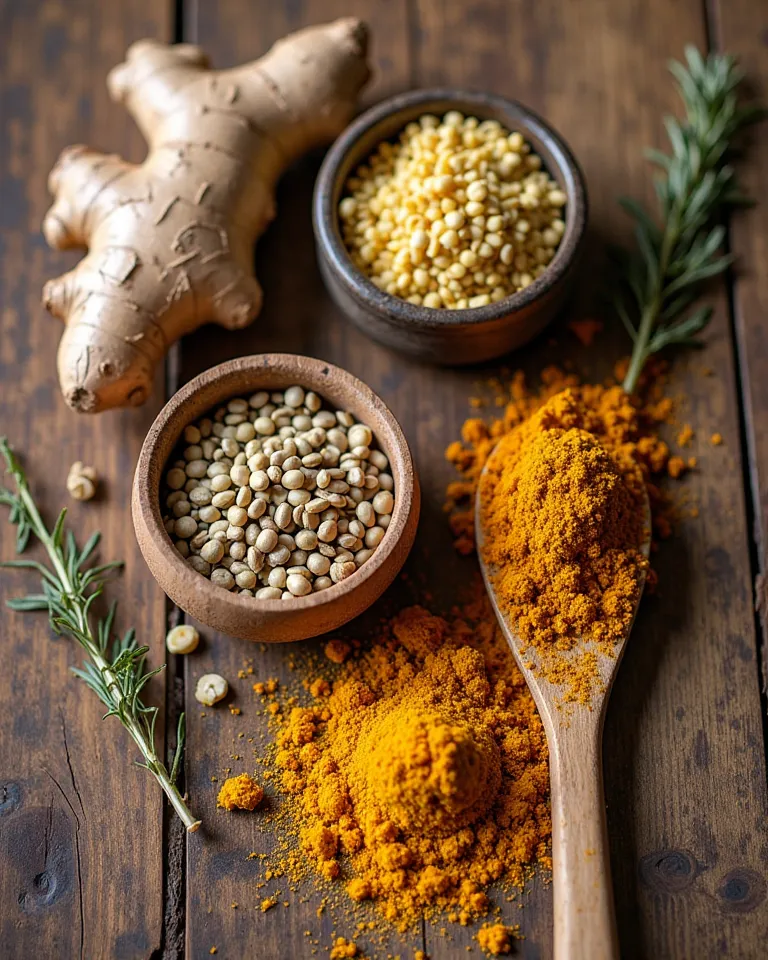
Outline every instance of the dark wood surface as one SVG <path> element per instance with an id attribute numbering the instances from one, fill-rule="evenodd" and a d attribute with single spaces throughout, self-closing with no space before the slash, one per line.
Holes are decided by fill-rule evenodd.
<path id="1" fill-rule="evenodd" d="M 2 319 L 0 429 L 21 453 L 47 516 L 53 518 L 68 499 L 64 485 L 70 464 L 77 459 L 93 464 L 104 481 L 97 502 L 72 506 L 69 521 L 82 542 L 95 528 L 103 531 L 103 557 L 126 559 L 126 569 L 114 593 L 121 598 L 121 624 L 135 624 L 140 636 L 152 639 L 154 656 L 162 657 L 166 599 L 151 579 L 135 547 L 129 508 L 132 471 L 144 435 L 161 404 L 162 378 L 158 379 L 158 393 L 147 408 L 89 420 L 75 417 L 61 400 L 54 370 L 59 328 L 39 305 L 43 282 L 71 267 L 76 257 L 50 253 L 39 231 L 48 204 L 47 173 L 60 150 L 71 142 L 86 141 L 139 158 L 142 138 L 105 96 L 106 71 L 122 59 L 127 44 L 143 36 L 168 37 L 171 4 L 140 0 L 120 12 L 87 2 L 3 4 L 0 49 L 0 313 Z M 52 639 L 44 616 L 24 617 L 3 610 L 0 620 L 4 680 L 0 687 L 2 750 L 0 754 L 0 954 L 7 957 L 130 958 L 149 955 L 163 943 L 163 891 L 162 806 L 157 789 L 130 763 L 138 755 L 115 719 L 100 723 L 105 708 L 67 670 L 82 660 L 70 641 Z M 24 571 L 2 571 L 0 600 L 38 588 Z M 12 533 L 4 514 L 0 526 L 3 560 L 13 556 Z"/>
<path id="2" fill-rule="evenodd" d="M 713 294 L 717 312 L 703 351 L 674 358 L 671 393 L 685 398 L 681 416 L 696 428 L 692 451 L 701 464 L 685 485 L 701 509 L 656 556 L 661 590 L 644 601 L 608 712 L 604 757 L 614 885 L 623 957 L 763 957 L 768 942 L 765 717 L 753 579 L 763 566 L 768 462 L 766 344 L 768 217 L 763 185 L 768 152 L 768 125 L 757 132 L 742 176 L 761 205 L 732 219 L 731 239 L 739 267 Z M 0 696 L 0 953 L 4 957 L 187 957 L 266 958 L 309 958 L 305 929 L 327 946 L 333 924 L 316 916 L 317 894 L 310 888 L 263 915 L 248 853 L 266 847 L 253 819 L 216 816 L 214 775 L 252 767 L 250 755 L 232 746 L 240 732 L 257 735 L 262 723 L 246 682 L 232 680 L 241 715 L 200 710 L 192 696 L 196 676 L 213 669 L 232 679 L 249 656 L 262 676 L 286 676 L 289 648 L 260 648 L 206 632 L 201 654 L 170 666 L 166 692 L 170 727 L 183 697 L 188 710 L 187 784 L 206 831 L 186 839 L 163 814 L 158 793 L 129 762 L 134 753 L 119 729 L 100 728 L 100 706 L 65 670 L 78 659 L 68 642 L 50 640 L 45 622 L 1 616 L 5 674 Z M 47 203 L 45 177 L 61 146 L 80 140 L 136 157 L 142 145 L 126 115 L 108 102 L 103 79 L 130 41 L 144 35 L 199 41 L 220 67 L 255 57 L 287 31 L 351 11 L 339 0 L 283 4 L 249 0 L 115 4 L 18 2 L 1 5 L 4 35 L 0 42 L 0 250 L 2 430 L 26 455 L 33 482 L 50 514 L 63 502 L 65 473 L 73 459 L 92 461 L 107 480 L 102 500 L 71 511 L 77 531 L 104 530 L 106 557 L 126 557 L 123 613 L 162 658 L 166 608 L 134 545 L 128 506 L 131 473 L 141 439 L 162 399 L 164 384 L 143 411 L 79 419 L 65 408 L 54 383 L 56 325 L 37 304 L 42 281 L 67 269 L 73 258 L 47 252 L 38 230 Z M 664 63 L 688 42 L 720 44 L 742 55 L 751 78 L 766 96 L 767 9 L 748 0 L 655 2 L 451 0 L 359 0 L 353 11 L 371 23 L 376 74 L 364 102 L 411 87 L 439 83 L 471 86 L 518 98 L 546 116 L 566 137 L 585 168 L 591 199 L 590 257 L 570 312 L 534 344 L 508 360 L 534 376 L 547 363 L 569 360 L 588 377 L 602 377 L 627 346 L 620 331 L 609 326 L 588 351 L 567 330 L 566 319 L 593 315 L 604 279 L 606 242 L 627 236 L 628 226 L 614 199 L 624 192 L 649 200 L 653 191 L 642 147 L 663 142 L 662 114 L 679 108 Z M 213 363 L 249 352 L 289 350 L 332 360 L 368 382 L 389 404 L 408 436 L 421 476 L 425 504 L 408 583 L 397 583 L 372 613 L 347 629 L 363 638 L 376 615 L 431 592 L 435 609 L 447 608 L 474 564 L 453 554 L 441 504 L 451 472 L 441 456 L 465 417 L 476 380 L 495 374 L 499 366 L 453 372 L 415 364 L 373 344 L 342 321 L 324 292 L 315 261 L 309 213 L 317 155 L 288 172 L 278 192 L 279 215 L 255 256 L 266 308 L 253 327 L 236 335 L 209 326 L 177 347 L 166 368 L 171 389 Z M 523 926 L 522 956 L 551 956 L 551 892 L 538 878 L 521 908 L 504 904 L 504 915 Z M 384 948 L 406 957 L 425 946 L 433 960 L 465 957 L 471 932 L 427 927 Z M 4 596 L 20 593 L 27 578 L 6 572 L 0 581 Z M 5 522 L 0 527 L 3 558 L 13 553 Z M 715 430 L 726 439 L 719 448 L 707 442 Z"/>

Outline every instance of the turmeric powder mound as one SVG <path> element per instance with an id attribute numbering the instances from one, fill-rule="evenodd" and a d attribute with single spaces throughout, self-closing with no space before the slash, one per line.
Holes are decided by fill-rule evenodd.
<path id="1" fill-rule="evenodd" d="M 537 862 L 549 866 L 548 845 L 551 829 L 546 739 L 533 700 L 493 619 L 487 601 L 475 604 L 476 624 L 458 617 L 450 622 L 416 606 L 398 614 L 374 647 L 341 665 L 331 693 L 307 706 L 294 706 L 278 733 L 276 762 L 282 777 L 282 790 L 288 794 L 303 851 L 324 878 L 339 877 L 352 901 L 372 900 L 401 930 L 440 910 L 450 910 L 462 924 L 486 913 L 491 905 L 484 888 L 498 879 L 520 887 Z"/>
<path id="2" fill-rule="evenodd" d="M 636 395 L 630 397 L 615 383 L 579 385 L 577 377 L 553 366 L 542 370 L 539 390 L 529 390 L 522 372 L 515 372 L 507 385 L 493 384 L 497 405 L 503 411 L 498 418 L 488 421 L 473 417 L 464 422 L 460 441 L 450 444 L 445 454 L 462 478 L 448 485 L 446 493 L 446 508 L 450 513 L 456 548 L 464 554 L 474 551 L 474 496 L 482 470 L 498 441 L 529 419 L 554 396 L 569 389 L 582 409 L 581 428 L 595 436 L 610 453 L 631 459 L 640 470 L 651 507 L 654 537 L 663 538 L 670 536 L 672 511 L 668 497 L 659 488 L 658 481 L 666 475 L 670 452 L 668 445 L 658 436 L 659 424 L 670 421 L 672 414 L 670 402 L 664 395 L 665 363 L 653 357 L 647 365 Z M 624 364 L 620 364 L 614 373 L 621 380 Z"/>
<path id="3" fill-rule="evenodd" d="M 486 537 L 483 547 L 484 559 L 493 567 L 498 601 L 510 617 L 520 637 L 522 652 L 532 646 L 538 654 L 536 669 L 553 682 L 565 685 L 564 699 L 588 702 L 590 692 L 599 679 L 595 653 L 589 650 L 573 660 L 558 655 L 584 640 L 594 641 L 599 651 L 610 655 L 631 625 L 647 563 L 639 549 L 644 540 L 645 492 L 640 468 L 620 447 L 609 451 L 588 428 L 592 420 L 580 396 L 569 388 L 553 397 L 532 417 L 502 437 L 480 480 L 481 509 Z"/>
<path id="4" fill-rule="evenodd" d="M 217 806 L 231 811 L 237 808 L 252 811 L 261 803 L 264 795 L 263 788 L 246 773 L 226 779 L 218 794 L 217 801 Z"/>

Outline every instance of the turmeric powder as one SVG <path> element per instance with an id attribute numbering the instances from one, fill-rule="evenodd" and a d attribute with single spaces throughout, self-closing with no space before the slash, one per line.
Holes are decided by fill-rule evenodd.
<path id="1" fill-rule="evenodd" d="M 261 803 L 264 795 L 263 788 L 245 772 L 238 776 L 227 778 L 218 793 L 217 806 L 231 811 L 237 808 L 252 811 Z"/>
<path id="2" fill-rule="evenodd" d="M 352 901 L 372 900 L 401 930 L 442 909 L 464 924 L 487 912 L 491 904 L 483 888 L 498 879 L 520 886 L 538 861 L 549 867 L 548 842 L 551 831 L 546 739 L 534 702 L 484 599 L 467 610 L 478 622 L 460 618 L 446 620 L 416 606 L 399 613 L 373 647 L 341 665 L 329 696 L 317 697 L 310 706 L 294 706 L 279 730 L 277 760 L 283 791 L 289 796 L 302 849 L 321 875 L 330 880 L 342 876 Z"/>
<path id="3" fill-rule="evenodd" d="M 509 384 L 490 383 L 501 415 L 488 421 L 473 416 L 464 423 L 461 440 L 450 444 L 445 455 L 462 476 L 448 486 L 446 504 L 457 550 L 465 555 L 474 552 L 474 497 L 482 472 L 498 443 L 500 461 L 505 451 L 517 459 L 524 445 L 543 429 L 540 414 L 546 418 L 545 428 L 583 431 L 579 442 L 571 436 L 571 455 L 579 444 L 594 468 L 599 460 L 611 471 L 602 454 L 589 453 L 590 441 L 582 435 L 587 433 L 611 459 L 629 488 L 629 496 L 637 505 L 644 492 L 650 505 L 654 538 L 669 537 L 676 512 L 669 497 L 658 485 L 663 476 L 680 476 L 691 465 L 670 455 L 669 447 L 658 435 L 660 424 L 672 421 L 674 407 L 664 392 L 667 366 L 655 358 L 646 366 L 636 395 L 630 396 L 611 379 L 604 384 L 579 384 L 578 378 L 554 366 L 543 370 L 539 389 L 529 390 L 521 371 L 512 376 Z M 614 548 L 608 551 L 608 569 L 613 571 L 612 589 L 606 591 L 605 559 L 585 572 L 583 564 L 562 566 L 558 577 L 552 566 L 541 566 L 546 539 L 538 534 L 529 518 L 522 518 L 539 549 L 526 559 L 530 581 L 517 576 L 515 610 L 527 621 L 522 625 L 531 642 L 538 635 L 551 644 L 544 650 L 567 650 L 579 631 L 589 634 L 608 653 L 632 615 L 642 563 L 635 554 L 642 538 L 623 521 L 612 524 Z M 598 677 L 596 653 L 589 651 L 570 664 L 566 658 L 551 656 L 544 672 L 551 681 L 564 686 L 564 699 L 588 702 Z M 569 458 L 562 444 L 555 444 L 548 458 L 542 452 L 540 439 L 529 466 L 556 472 Z M 580 490 L 582 516 L 588 518 L 595 503 L 590 489 Z M 510 533 L 519 551 L 526 537 L 523 530 L 502 533 L 497 523 L 493 530 L 503 538 Z M 555 502 L 549 503 L 550 535 L 561 518 Z M 536 498 L 535 476 L 543 482 L 544 474 L 533 469 L 529 493 Z M 508 559 L 498 544 L 489 547 L 497 552 L 497 562 Z M 646 570 L 646 584 L 652 589 L 655 583 L 654 571 Z M 605 554 L 599 537 L 591 545 L 591 550 Z M 616 552 L 617 534 L 630 550 Z M 617 365 L 614 375 L 620 381 L 625 371 L 623 362 Z M 577 544 L 564 526 L 565 543 Z M 500 519 L 505 508 L 500 503 L 496 520 Z"/>
<path id="4" fill-rule="evenodd" d="M 497 956 L 511 954 L 513 947 L 513 941 L 519 933 L 519 925 L 512 927 L 500 923 L 484 925 L 478 932 L 477 937 L 478 943 L 482 950 L 493 956 Z"/>
<path id="5" fill-rule="evenodd" d="M 670 534 L 670 499 L 659 489 L 658 480 L 666 474 L 670 451 L 668 445 L 658 435 L 659 425 L 669 421 L 673 415 L 669 400 L 664 394 L 666 365 L 653 357 L 646 366 L 636 395 L 629 396 L 611 378 L 604 384 L 579 384 L 579 378 L 553 366 L 542 370 L 540 387 L 535 390 L 528 388 L 522 370 L 513 374 L 508 384 L 491 383 L 500 417 L 488 421 L 475 417 L 466 420 L 461 430 L 461 440 L 450 444 L 446 451 L 446 457 L 461 475 L 461 479 L 449 484 L 446 493 L 446 507 L 451 513 L 451 525 L 459 552 L 470 553 L 474 551 L 474 495 L 483 467 L 500 439 L 530 418 L 549 400 L 566 389 L 572 390 L 584 410 L 583 429 L 594 435 L 609 452 L 619 451 L 633 460 L 641 472 L 651 507 L 654 535 L 662 539 Z M 613 373 L 621 381 L 627 363 L 621 362 Z"/>
<path id="6" fill-rule="evenodd" d="M 480 479 L 480 498 L 485 540 L 481 551 L 492 571 L 498 602 L 510 617 L 521 640 L 521 651 L 533 646 L 539 658 L 534 668 L 554 683 L 565 684 L 564 699 L 586 701 L 599 678 L 596 656 L 581 651 L 577 661 L 560 655 L 582 641 L 593 641 L 600 652 L 610 655 L 631 625 L 647 565 L 640 548 L 645 538 L 645 493 L 642 475 L 635 461 L 620 448 L 609 451 L 588 428 L 592 420 L 578 392 L 568 389 L 548 400 L 538 412 L 501 438 Z"/>
<path id="7" fill-rule="evenodd" d="M 348 940 L 342 937 L 337 937 L 331 948 L 329 956 L 330 960 L 347 960 L 347 958 L 358 958 L 358 960 L 363 960 L 356 943 Z"/>

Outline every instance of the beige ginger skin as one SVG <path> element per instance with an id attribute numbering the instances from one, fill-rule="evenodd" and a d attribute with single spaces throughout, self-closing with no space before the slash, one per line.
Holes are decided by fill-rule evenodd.
<path id="1" fill-rule="evenodd" d="M 65 149 L 50 174 L 49 187 L 55 199 L 42 226 L 48 244 L 57 249 L 88 247 L 88 253 L 73 270 L 44 285 L 44 305 L 66 324 L 58 352 L 59 381 L 66 401 L 75 411 L 90 412 L 143 404 L 151 392 L 155 366 L 175 340 L 210 320 L 230 330 L 245 327 L 260 313 L 262 290 L 253 273 L 253 246 L 275 214 L 274 188 L 283 170 L 302 153 L 337 136 L 352 117 L 357 95 L 370 75 L 366 60 L 367 30 L 359 20 L 348 18 L 299 31 L 276 43 L 262 59 L 230 70 L 212 71 L 201 48 L 189 45 L 168 46 L 148 39 L 131 46 L 126 61 L 111 72 L 107 84 L 112 98 L 126 105 L 148 142 L 148 157 L 138 166 L 79 145 Z"/>

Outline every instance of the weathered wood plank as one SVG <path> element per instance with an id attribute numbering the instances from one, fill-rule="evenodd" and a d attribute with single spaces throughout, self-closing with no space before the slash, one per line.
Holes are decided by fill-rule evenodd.
<path id="1" fill-rule="evenodd" d="M 739 168 L 742 185 L 746 193 L 759 201 L 757 205 L 732 218 L 730 226 L 732 251 L 736 256 L 733 303 L 733 320 L 740 362 L 740 370 L 754 518 L 753 535 L 756 547 L 759 572 L 764 578 L 768 567 L 768 397 L 765 386 L 768 369 L 768 335 L 764 318 L 768 313 L 768 279 L 764 266 L 768 260 L 768 207 L 763 201 L 764 175 L 768 161 L 768 125 L 764 122 L 750 131 L 748 155 Z M 766 63 L 768 48 L 768 16 L 764 7 L 741 0 L 729 0 L 729 3 L 715 3 L 714 39 L 718 47 L 737 56 L 747 74 L 749 92 L 764 104 L 768 102 L 768 67 Z M 758 601 L 762 627 L 763 690 L 768 686 L 768 595 L 764 579 L 758 588 Z"/>
<path id="2" fill-rule="evenodd" d="M 738 409 L 725 300 L 721 295 L 706 351 L 675 363 L 672 392 L 688 396 L 685 417 L 698 430 L 695 450 L 702 467 L 687 483 L 702 510 L 658 556 L 663 589 L 646 603 L 620 675 L 608 724 L 605 761 L 616 898 L 623 951 L 626 956 L 756 955 L 764 893 L 765 777 L 754 630 L 748 592 L 749 564 L 738 438 Z M 358 6 L 355 11 L 370 19 L 381 76 L 367 98 L 412 84 L 462 84 L 519 98 L 548 116 L 570 141 L 586 169 L 592 205 L 592 252 L 572 315 L 595 309 L 606 241 L 627 238 L 628 226 L 614 201 L 621 192 L 652 199 L 651 181 L 641 148 L 662 139 L 661 113 L 678 108 L 664 64 L 689 41 L 704 42 L 704 23 L 700 4 L 523 4 L 424 2 L 409 6 L 410 20 L 400 4 Z M 498 367 L 456 372 L 419 366 L 373 344 L 343 323 L 329 303 L 315 268 L 309 207 L 316 161 L 309 159 L 289 174 L 279 194 L 280 216 L 260 245 L 256 266 L 266 289 L 265 312 L 253 328 L 234 336 L 209 328 L 188 339 L 182 350 L 184 380 L 209 364 L 242 353 L 281 348 L 321 356 L 349 368 L 382 394 L 402 423 L 421 471 L 424 505 L 418 541 L 409 565 L 412 586 L 394 586 L 384 603 L 396 606 L 429 591 L 436 607 L 448 608 L 474 565 L 454 555 L 441 506 L 450 471 L 441 458 L 445 445 L 457 436 L 475 380 L 498 373 Z M 195 677 L 212 668 L 232 678 L 252 654 L 265 675 L 284 675 L 288 649 L 258 652 L 241 642 L 210 635 L 203 656 L 187 663 L 192 797 L 211 827 L 206 847 L 190 842 L 188 943 L 191 957 L 203 957 L 214 944 L 223 956 L 238 956 L 257 944 L 263 956 L 308 956 L 304 927 L 327 943 L 330 930 L 294 901 L 287 911 L 252 912 L 259 893 L 249 888 L 246 855 L 260 840 L 248 818 L 216 817 L 214 776 L 227 767 L 251 769 L 228 761 L 237 731 L 258 729 L 246 694 L 241 718 L 202 716 L 191 698 Z M 222 65 L 259 54 L 278 34 L 346 11 L 334 3 L 310 3 L 286 9 L 230 3 L 200 6 L 193 37 L 207 46 Z M 512 360 L 535 375 L 545 364 L 573 358 L 587 376 L 602 377 L 627 346 L 619 330 L 609 327 L 591 351 L 580 349 L 562 324 Z M 551 949 L 549 889 L 537 884 L 519 907 L 505 907 L 504 916 L 522 924 L 524 956 L 549 956 Z M 447 941 L 430 929 L 427 945 L 432 958 L 463 957 L 471 943 L 459 930 Z M 705 439 L 717 429 L 727 438 L 726 448 L 711 448 Z"/>
<path id="3" fill-rule="evenodd" d="M 140 158 L 142 142 L 122 110 L 109 103 L 104 82 L 108 68 L 122 60 L 127 44 L 143 36 L 164 36 L 170 24 L 170 3 L 138 0 L 127 8 L 83 2 L 3 3 L 3 69 L 0 84 L 0 120 L 4 147 L 0 155 L 0 362 L 2 431 L 23 455 L 34 487 L 49 518 L 68 500 L 64 484 L 69 465 L 78 458 L 95 465 L 104 482 L 97 502 L 71 506 L 70 523 L 81 538 L 100 527 L 104 535 L 103 557 L 127 559 L 127 568 L 114 593 L 122 598 L 122 623 L 135 623 L 142 637 L 162 650 L 166 604 L 135 547 L 129 507 L 132 472 L 140 443 L 162 397 L 162 382 L 153 407 L 95 418 L 79 418 L 65 407 L 56 383 L 55 360 L 59 328 L 39 304 L 43 281 L 69 268 L 76 258 L 48 252 L 39 230 L 48 202 L 46 176 L 62 146 L 80 140 Z M 5 677 L 0 694 L 0 934 L 3 957 L 145 958 L 162 944 L 162 796 L 146 774 L 130 766 L 136 752 L 114 718 L 101 725 L 102 705 L 67 670 L 81 659 L 70 641 L 52 641 L 45 617 L 2 613 L 2 631 Z M 2 601 L 35 585 L 27 573 L 4 571 L 0 583 Z M 0 526 L 3 559 L 13 557 L 12 532 L 3 514 Z"/>

